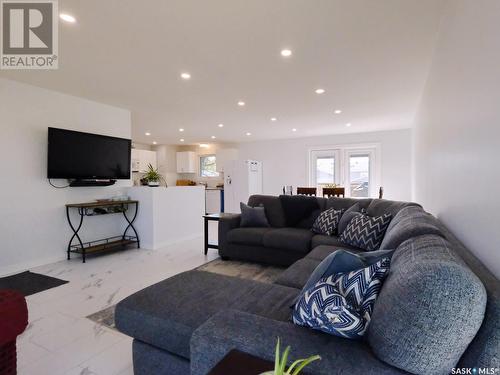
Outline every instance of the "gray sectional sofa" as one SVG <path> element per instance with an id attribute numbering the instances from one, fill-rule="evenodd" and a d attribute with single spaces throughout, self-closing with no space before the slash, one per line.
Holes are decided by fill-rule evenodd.
<path id="1" fill-rule="evenodd" d="M 435 217 L 425 212 L 418 204 L 380 200 L 355 200 L 340 198 L 318 199 L 319 208 L 293 228 L 285 227 L 286 220 L 278 197 L 252 196 L 248 205 L 263 205 L 272 228 L 240 228 L 238 214 L 221 220 L 219 228 L 220 253 L 222 257 L 289 266 L 272 285 L 195 270 L 182 273 L 145 289 L 125 299 L 117 305 L 115 318 L 118 329 L 133 337 L 134 370 L 136 374 L 181 374 L 204 375 L 233 348 L 273 361 L 276 337 L 280 337 L 285 345 L 292 345 L 292 357 L 297 358 L 319 353 L 323 358 L 308 368 L 308 374 L 449 374 L 454 367 L 469 368 L 491 368 L 500 366 L 500 290 L 498 281 Z M 320 210 L 328 207 L 345 208 L 346 214 L 365 209 L 370 216 L 390 212 L 393 217 L 380 248 L 395 249 L 390 272 L 377 299 L 369 328 L 364 341 L 354 341 L 293 325 L 290 320 L 292 304 L 314 268 L 328 255 L 339 248 L 346 248 L 356 253 L 362 250 L 343 245 L 338 238 L 314 235 L 308 230 Z"/>

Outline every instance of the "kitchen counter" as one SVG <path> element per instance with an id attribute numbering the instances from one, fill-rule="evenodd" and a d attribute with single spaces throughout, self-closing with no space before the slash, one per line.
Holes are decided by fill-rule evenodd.
<path id="1" fill-rule="evenodd" d="M 205 213 L 205 186 L 189 186 L 153 187 L 143 186 L 129 188 L 127 193 L 132 199 L 140 201 L 137 219 L 134 224 L 139 234 L 141 242 L 141 248 L 150 249 L 157 249 L 177 242 L 203 236 L 203 221 L 202 217 Z"/>

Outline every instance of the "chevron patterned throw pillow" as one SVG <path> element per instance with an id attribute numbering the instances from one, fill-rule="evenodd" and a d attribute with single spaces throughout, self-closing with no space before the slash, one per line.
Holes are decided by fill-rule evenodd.
<path id="1" fill-rule="evenodd" d="M 336 231 L 344 210 L 336 210 L 332 208 L 322 211 L 315 221 L 311 230 L 317 234 L 322 234 L 330 236 L 334 234 Z"/>
<path id="2" fill-rule="evenodd" d="M 342 337 L 356 339 L 362 338 L 370 322 L 374 304 L 390 266 L 390 258 L 387 257 L 368 267 L 347 273 L 338 274 L 320 280 L 303 295 L 295 305 L 292 317 L 294 324 L 304 326 Z"/>
<path id="3" fill-rule="evenodd" d="M 340 234 L 340 241 L 346 244 L 360 248 L 369 251 L 377 250 L 380 246 L 382 240 L 392 218 L 392 214 L 386 214 L 376 217 L 372 217 L 365 215 L 359 215 L 354 217 L 349 223 L 346 229 Z"/>

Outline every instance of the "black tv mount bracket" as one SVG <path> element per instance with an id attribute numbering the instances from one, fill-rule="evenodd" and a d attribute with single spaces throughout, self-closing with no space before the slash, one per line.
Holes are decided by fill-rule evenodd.
<path id="1" fill-rule="evenodd" d="M 78 179 L 70 181 L 70 187 L 97 187 L 110 186 L 115 184 L 117 180 L 109 179 Z"/>

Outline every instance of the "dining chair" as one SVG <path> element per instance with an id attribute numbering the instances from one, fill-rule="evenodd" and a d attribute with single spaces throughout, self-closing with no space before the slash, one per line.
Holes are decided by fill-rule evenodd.
<path id="1" fill-rule="evenodd" d="M 297 195 L 316 196 L 317 192 L 317 188 L 309 187 L 297 187 Z"/>
<path id="2" fill-rule="evenodd" d="M 323 193 L 323 197 L 328 197 L 326 198 L 333 197 L 345 197 L 345 188 L 343 187 L 341 187 L 327 188 L 326 187 L 322 189 Z"/>

